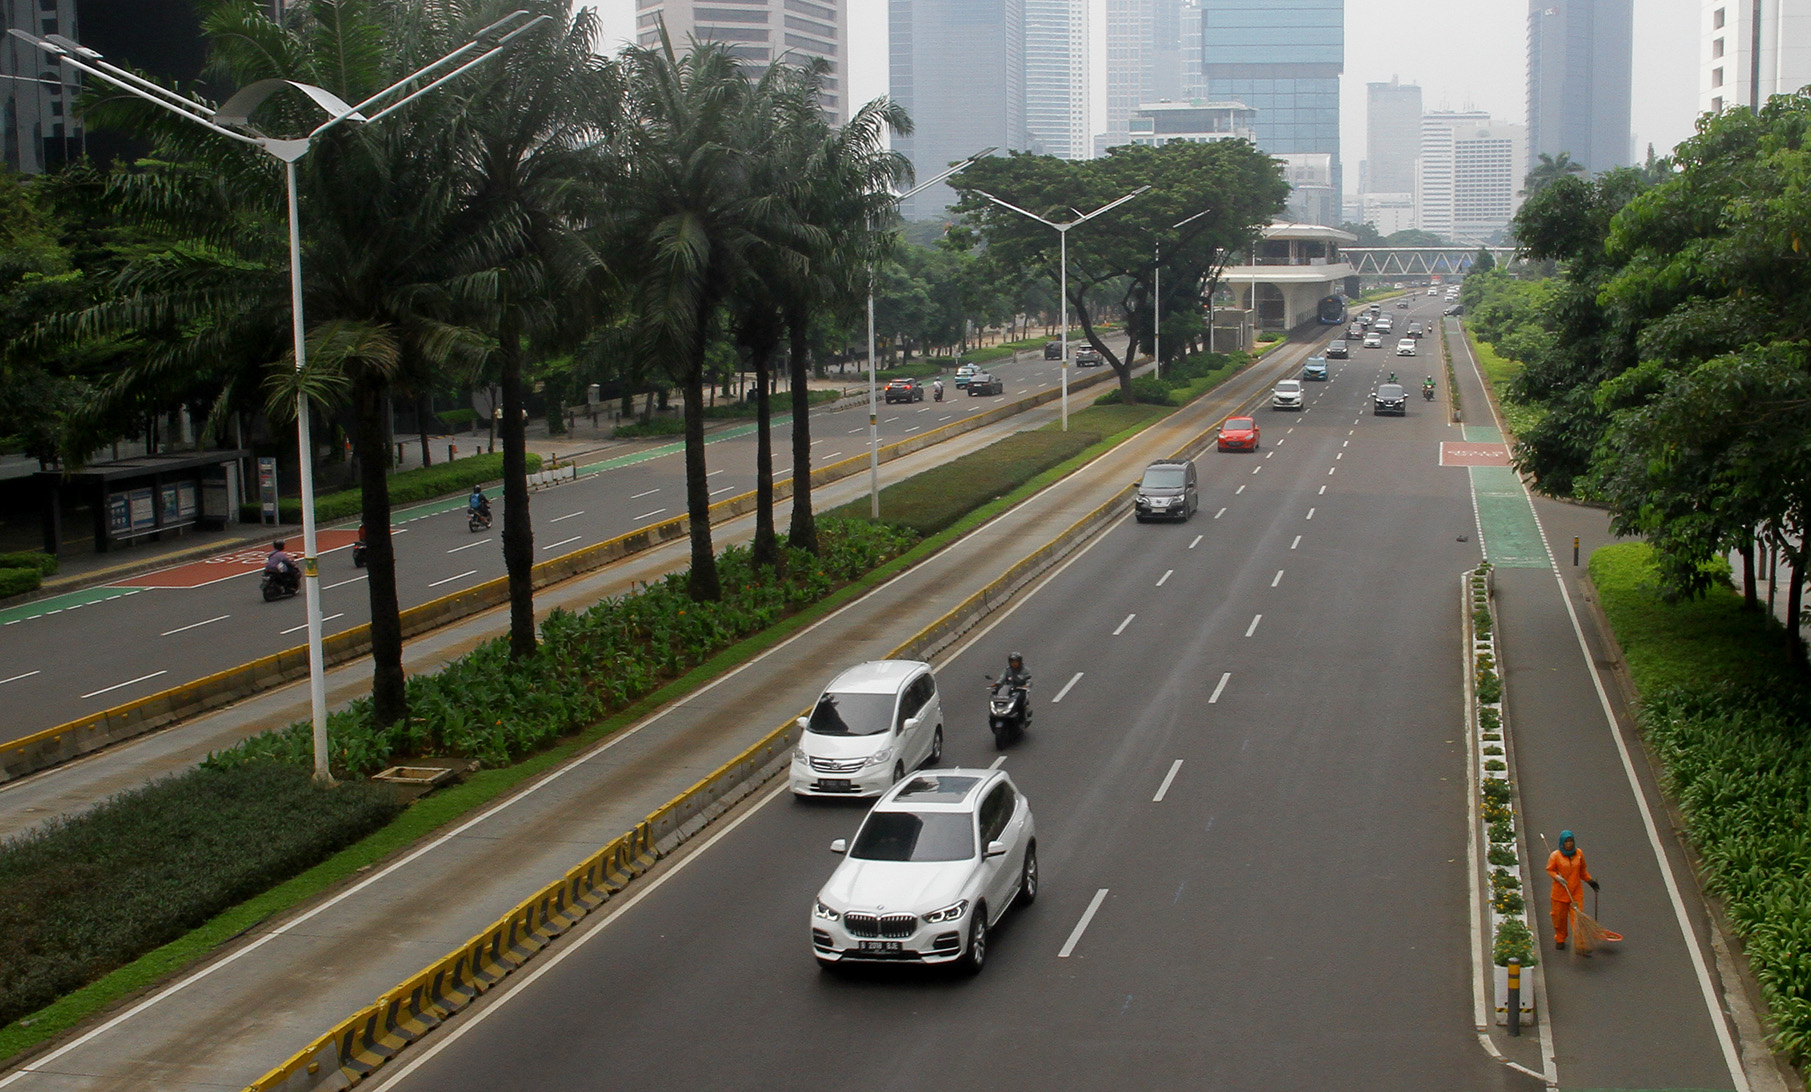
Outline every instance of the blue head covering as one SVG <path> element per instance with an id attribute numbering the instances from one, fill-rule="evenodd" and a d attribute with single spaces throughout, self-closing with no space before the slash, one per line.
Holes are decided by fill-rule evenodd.
<path id="1" fill-rule="evenodd" d="M 1574 841 L 1574 834 L 1569 830 L 1561 830 L 1559 837 L 1560 849 L 1565 856 L 1570 857 L 1576 853 L 1576 844 L 1570 850 L 1566 846 L 1567 841 Z"/>

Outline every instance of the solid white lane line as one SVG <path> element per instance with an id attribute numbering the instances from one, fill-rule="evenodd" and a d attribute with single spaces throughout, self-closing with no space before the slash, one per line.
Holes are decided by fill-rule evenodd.
<path id="1" fill-rule="evenodd" d="M 708 496 L 715 496 L 722 493 L 731 491 L 736 487 L 732 485 L 732 486 L 723 487 L 709 492 Z"/>
<path id="2" fill-rule="evenodd" d="M 1225 672 L 1222 675 L 1212 694 L 1209 699 L 1209 704 L 1214 704 L 1218 702 L 1229 681 L 1231 676 L 1231 672 Z"/>
<path id="3" fill-rule="evenodd" d="M 584 510 L 580 510 L 562 516 L 554 518 L 548 522 L 558 522 L 584 514 Z"/>
<path id="4" fill-rule="evenodd" d="M 643 497 L 649 496 L 660 491 L 660 486 L 640 493 L 632 495 L 630 499 L 639 499 Z M 815 443 L 821 441 L 812 441 Z"/>
<path id="5" fill-rule="evenodd" d="M 1183 764 L 1184 759 L 1175 759 L 1152 799 L 1153 803 L 1162 802 Z"/>
<path id="6" fill-rule="evenodd" d="M 83 699 L 91 698 L 128 686 L 155 678 L 168 673 L 168 669 L 155 672 L 130 680 L 81 695 Z"/>
<path id="7" fill-rule="evenodd" d="M 724 470 L 720 469 L 719 470 L 707 472 L 706 476 L 707 478 L 719 475 L 725 472 Z"/>
<path id="8" fill-rule="evenodd" d="M 1200 544 L 1203 539 L 1204 535 L 1197 535 L 1191 543 L 1188 549 L 1193 549 Z"/>
<path id="9" fill-rule="evenodd" d="M 450 554 L 490 543 L 492 539 L 486 538 L 463 546 L 450 549 L 446 552 Z"/>
<path id="10" fill-rule="evenodd" d="M 1079 942 L 1083 934 L 1103 902 L 1109 889 L 1101 888 L 1096 893 L 1058 954 L 1058 958 L 1068 958 Z"/>
<path id="11" fill-rule="evenodd" d="M 2 685 L 34 676 L 40 674 L 42 670 L 34 670 L 4 679 L 0 679 L 0 685 Z"/>
<path id="12" fill-rule="evenodd" d="M 918 430 L 921 426 L 914 426 L 904 431 L 907 434 Z"/>
<path id="13" fill-rule="evenodd" d="M 1289 549 L 1294 550 L 1298 547 L 1302 537 L 1301 535 L 1294 536 L 1294 538 Z"/>
<path id="14" fill-rule="evenodd" d="M 947 421 L 952 419 L 954 415 L 950 414 L 938 418 L 939 421 Z"/>
<path id="15" fill-rule="evenodd" d="M 345 585 L 362 581 L 368 578 L 362 575 L 331 584 L 323 586 L 322 590 L 332 590 Z"/>
<path id="16" fill-rule="evenodd" d="M 471 576 L 476 574 L 478 570 L 471 570 L 446 579 L 430 583 L 428 587 L 435 587 Z"/>
<path id="17" fill-rule="evenodd" d="M 287 635 L 307 629 L 307 623 L 280 631 L 280 635 Z M 323 624 L 344 616 L 344 611 L 322 618 Z"/>
<path id="18" fill-rule="evenodd" d="M 1284 574 L 1284 570 L 1279 569 L 1275 575 L 1271 584 L 1273 588 L 1278 586 L 1282 577 Z"/>
<path id="19" fill-rule="evenodd" d="M 1157 587 L 1163 586 L 1174 572 L 1173 568 L 1172 570 L 1166 570 L 1164 574 L 1159 578 L 1155 585 Z"/>
<path id="20" fill-rule="evenodd" d="M 1255 615 L 1245 634 L 1247 638 L 1253 635 L 1262 617 L 1261 613 Z"/>
<path id="21" fill-rule="evenodd" d="M 1133 613 L 1128 615 L 1113 632 L 1112 636 L 1120 636 L 1123 632 L 1135 618 L 1137 614 Z"/>
<path id="22" fill-rule="evenodd" d="M 847 434 L 856 434 L 865 430 L 866 426 L 862 426 L 857 428 L 849 430 Z"/>
<path id="23" fill-rule="evenodd" d="M 665 512 L 667 509 L 662 507 L 637 516 L 633 517 L 634 520 L 639 521 L 644 520 Z"/>
<path id="24" fill-rule="evenodd" d="M 823 456 L 826 461 L 836 459 L 842 456 L 843 452 L 839 451 Z"/>
<path id="25" fill-rule="evenodd" d="M 230 613 L 229 615 L 223 615 L 160 633 L 160 636 L 168 636 L 187 631 L 231 617 Z"/>
<path id="26" fill-rule="evenodd" d="M 1051 700 L 1052 704 L 1059 703 L 1068 694 L 1070 690 L 1083 676 L 1083 672 L 1078 671 L 1072 677 Z"/>
<path id="27" fill-rule="evenodd" d="M 543 546 L 542 550 L 551 550 L 570 543 L 578 541 L 584 536 L 574 536 Z"/>

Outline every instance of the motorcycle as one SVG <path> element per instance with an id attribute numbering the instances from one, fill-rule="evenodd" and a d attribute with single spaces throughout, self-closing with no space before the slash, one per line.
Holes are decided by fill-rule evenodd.
<path id="1" fill-rule="evenodd" d="M 488 506 L 481 509 L 468 509 L 468 529 L 474 533 L 488 530 L 492 523 L 492 515 L 490 510 Z"/>
<path id="2" fill-rule="evenodd" d="M 944 395 L 944 389 L 942 383 L 934 384 L 933 393 L 935 402 L 942 402 Z"/>
<path id="3" fill-rule="evenodd" d="M 296 595 L 299 591 L 300 581 L 299 573 L 292 569 L 265 570 L 260 587 L 264 602 L 271 602 Z"/>
<path id="4" fill-rule="evenodd" d="M 1424 399 L 1431 402 L 1435 396 L 1435 388 L 1430 385 L 1424 385 L 1422 391 Z"/>
<path id="5" fill-rule="evenodd" d="M 365 568 L 367 564 L 367 542 L 361 537 L 352 544 L 351 551 L 351 558 L 356 568 Z"/>
<path id="6" fill-rule="evenodd" d="M 1024 733 L 1032 719 L 1032 710 L 1029 700 L 1029 682 L 1022 686 L 1014 686 L 1004 680 L 995 682 L 992 675 L 987 675 L 990 693 L 989 706 L 989 723 L 997 748 L 1003 748 L 1014 738 Z"/>

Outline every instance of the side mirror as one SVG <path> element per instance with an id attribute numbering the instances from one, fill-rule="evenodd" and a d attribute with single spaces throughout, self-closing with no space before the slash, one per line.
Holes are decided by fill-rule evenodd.
<path id="1" fill-rule="evenodd" d="M 832 841 L 830 848 L 832 853 L 841 854 L 847 853 L 847 840 L 838 838 Z"/>
<path id="2" fill-rule="evenodd" d="M 809 716 L 801 716 L 797 718 L 796 723 L 797 727 L 803 730 L 808 728 L 809 722 Z"/>
<path id="3" fill-rule="evenodd" d="M 986 848 L 986 856 L 991 858 L 1005 854 L 1007 848 L 1004 842 L 997 840 L 989 842 Z"/>
<path id="4" fill-rule="evenodd" d="M 911 717 L 906 719 L 903 726 L 903 731 L 908 733 L 916 730 L 921 723 L 921 718 L 917 717 Z"/>
<path id="5" fill-rule="evenodd" d="M 984 674 L 984 679 L 989 682 L 994 681 L 994 677 L 990 674 Z"/>

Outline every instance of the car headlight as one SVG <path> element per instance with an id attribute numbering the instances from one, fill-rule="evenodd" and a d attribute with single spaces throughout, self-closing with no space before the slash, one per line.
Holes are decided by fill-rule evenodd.
<path id="1" fill-rule="evenodd" d="M 807 762 L 809 757 L 802 745 L 794 747 L 792 757 L 794 761 L 803 762 Z"/>
<path id="2" fill-rule="evenodd" d="M 935 924 L 953 922 L 961 918 L 969 905 L 969 900 L 964 899 L 952 904 L 921 916 L 926 924 Z"/>
<path id="3" fill-rule="evenodd" d="M 864 768 L 882 765 L 892 760 L 894 756 L 894 749 L 890 748 L 885 748 L 871 756 L 864 763 Z"/>
<path id="4" fill-rule="evenodd" d="M 814 903 L 813 915 L 815 919 L 834 922 L 840 920 L 840 913 L 826 905 L 820 899 Z"/>

